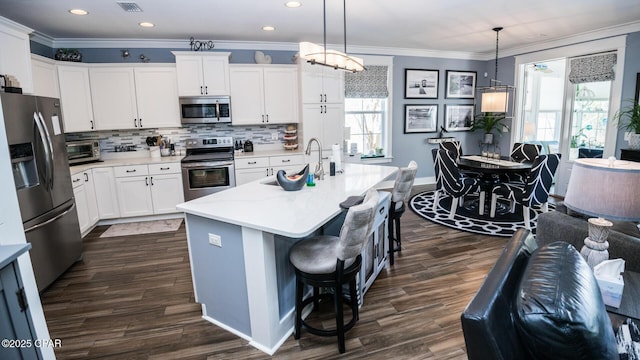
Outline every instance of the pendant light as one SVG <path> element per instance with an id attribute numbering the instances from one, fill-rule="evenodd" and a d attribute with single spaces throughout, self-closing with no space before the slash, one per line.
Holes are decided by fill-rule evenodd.
<path id="1" fill-rule="evenodd" d="M 498 74 L 498 61 L 499 39 L 499 33 L 504 27 L 496 27 L 491 30 L 496 31 L 495 72 L 495 78 L 490 81 L 490 87 L 478 88 L 482 91 L 481 102 L 481 112 L 486 113 L 504 113 L 508 112 L 509 96 L 509 92 L 515 88 L 507 85 L 501 85 L 500 81 L 497 80 Z"/>
<path id="2" fill-rule="evenodd" d="M 363 59 L 356 57 L 347 55 L 346 28 L 346 0 L 343 0 L 343 12 L 344 52 L 333 50 L 328 50 L 326 42 L 326 0 L 323 0 L 323 17 L 324 31 L 323 33 L 324 47 L 310 42 L 302 42 L 299 44 L 300 50 L 300 56 L 309 63 L 331 67 L 337 69 L 353 72 L 357 72 L 365 70 Z"/>

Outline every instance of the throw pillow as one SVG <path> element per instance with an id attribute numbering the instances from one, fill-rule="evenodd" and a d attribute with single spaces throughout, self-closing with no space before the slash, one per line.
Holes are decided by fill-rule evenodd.
<path id="1" fill-rule="evenodd" d="M 531 358 L 538 359 L 617 359 L 618 355 L 612 326 L 604 305 L 596 279 L 587 263 L 571 244 L 564 242 L 555 242 L 543 246 L 533 253 L 523 274 L 516 296 L 516 329 Z"/>

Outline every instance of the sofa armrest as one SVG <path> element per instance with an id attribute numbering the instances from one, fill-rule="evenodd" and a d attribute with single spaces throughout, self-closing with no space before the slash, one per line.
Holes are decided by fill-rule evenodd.
<path id="1" fill-rule="evenodd" d="M 581 218 L 570 216 L 559 211 L 551 211 L 538 216 L 536 234 L 536 240 L 539 246 L 557 241 L 563 241 L 571 243 L 579 252 L 584 244 L 584 240 L 588 235 L 588 222 Z M 617 231 L 611 231 L 608 238 L 609 246 L 609 255 L 610 259 L 621 258 L 625 260 L 625 270 L 640 272 L 640 238 L 631 236 Z"/>

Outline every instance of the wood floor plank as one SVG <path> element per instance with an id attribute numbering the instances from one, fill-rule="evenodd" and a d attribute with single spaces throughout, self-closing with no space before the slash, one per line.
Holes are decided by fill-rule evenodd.
<path id="1" fill-rule="evenodd" d="M 84 258 L 68 271 L 41 296 L 51 337 L 61 339 L 62 347 L 55 349 L 57 359 L 226 359 L 371 359 L 467 359 L 460 323 L 460 314 L 480 285 L 508 239 L 461 232 L 424 220 L 408 210 L 402 217 L 402 251 L 396 254 L 396 265 L 385 268 L 365 296 L 358 323 L 346 336 L 346 354 L 339 355 L 335 338 L 321 338 L 303 331 L 300 341 L 289 337 L 272 358 L 251 346 L 248 342 L 202 319 L 201 308 L 194 300 L 184 224 L 176 232 L 105 238 L 98 237 L 108 228 L 100 225 L 84 239 Z M 323 313 L 317 320 L 328 326 L 332 325 L 332 313 Z M 414 192 L 424 189 L 416 186 Z"/>

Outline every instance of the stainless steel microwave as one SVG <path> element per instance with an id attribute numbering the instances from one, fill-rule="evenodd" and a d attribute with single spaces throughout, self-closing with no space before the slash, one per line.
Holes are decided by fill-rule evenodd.
<path id="1" fill-rule="evenodd" d="M 186 124 L 219 123 L 230 123 L 231 119 L 230 96 L 199 96 L 197 97 L 180 97 L 181 123 Z"/>
<path id="2" fill-rule="evenodd" d="M 98 140 L 82 140 L 80 141 L 72 141 L 66 143 L 66 148 L 69 165 L 75 165 L 83 163 L 94 162 L 100 160 L 100 148 Z"/>

